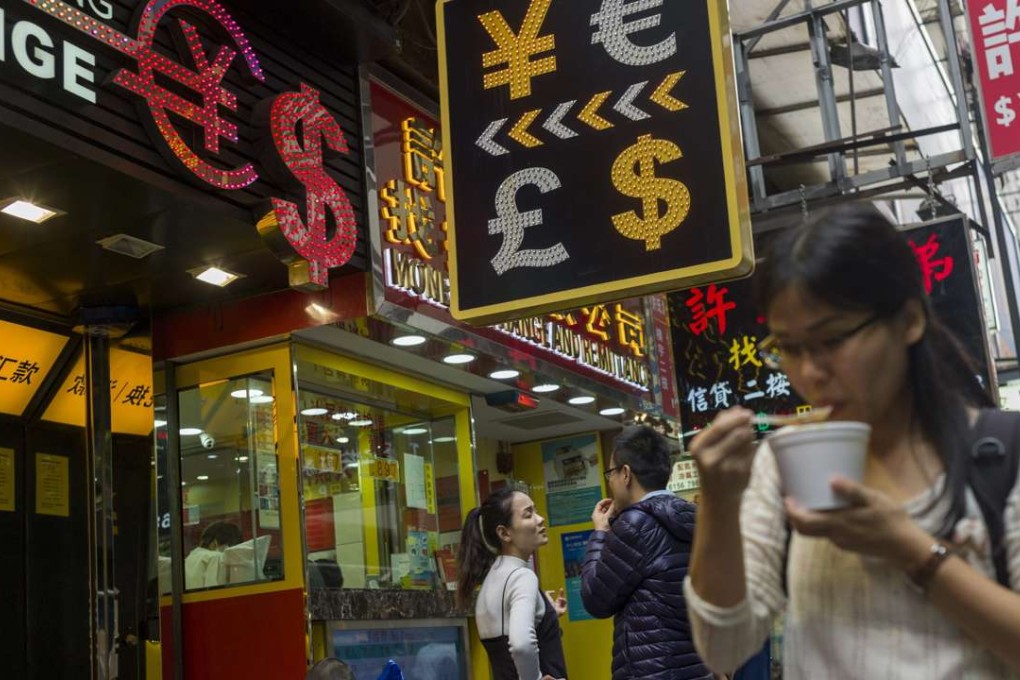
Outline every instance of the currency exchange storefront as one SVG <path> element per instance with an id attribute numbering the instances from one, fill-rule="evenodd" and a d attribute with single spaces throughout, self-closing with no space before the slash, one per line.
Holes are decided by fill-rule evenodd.
<path id="1" fill-rule="evenodd" d="M 213 0 L 0 0 L 0 333 L 0 533 L 6 540 L 0 575 L 16 598 L 0 615 L 5 676 L 23 678 L 182 677 L 188 654 L 202 656 L 205 642 L 196 640 L 186 654 L 181 631 L 183 581 L 163 602 L 173 615 L 160 623 L 156 527 L 182 541 L 181 524 L 193 520 L 184 506 L 173 519 L 152 509 L 153 448 L 180 447 L 188 435 L 164 426 L 175 410 L 166 397 L 166 372 L 153 374 L 151 318 L 167 311 L 290 288 L 317 288 L 368 269 L 358 64 L 394 50 L 393 30 L 356 3 L 238 3 Z M 243 677 L 300 677 L 306 663 L 301 596 L 296 605 L 298 638 L 289 655 L 263 627 L 247 625 L 244 646 L 217 649 Z M 299 537 L 290 544 L 297 554 L 284 579 L 267 590 L 304 591 Z M 263 420 L 252 414 L 252 433 Z"/>
<path id="2" fill-rule="evenodd" d="M 159 533 L 159 562 L 164 603 L 164 623 L 179 620 L 183 664 L 229 672 L 222 652 L 255 637 L 274 635 L 276 651 L 299 659 L 306 632 L 312 659 L 333 655 L 351 662 L 360 677 L 378 675 L 387 658 L 397 658 L 410 678 L 488 678 L 484 656 L 467 613 L 454 608 L 455 559 L 463 516 L 492 490 L 508 485 L 529 491 L 549 519 L 551 546 L 535 564 L 544 588 L 567 588 L 573 612 L 564 623 L 570 662 L 596 675 L 610 660 L 583 647 L 587 635 L 611 635 L 610 622 L 591 620 L 578 600 L 577 567 L 593 504 L 603 495 L 604 450 L 623 423 L 652 416 L 665 427 L 675 427 L 675 395 L 665 300 L 602 305 L 487 328 L 469 327 L 450 318 L 443 235 L 442 158 L 438 124 L 425 99 L 382 71 L 364 69 L 359 86 L 365 118 L 366 188 L 373 207 L 364 218 L 372 273 L 334 276 L 328 288 L 312 293 L 289 290 L 157 315 L 153 334 L 167 416 L 167 443 L 158 450 L 160 515 L 181 519 L 179 544 L 170 529 Z M 213 528 L 226 524 L 238 528 L 215 568 L 197 567 Z M 180 615 L 169 606 L 179 598 Z"/>

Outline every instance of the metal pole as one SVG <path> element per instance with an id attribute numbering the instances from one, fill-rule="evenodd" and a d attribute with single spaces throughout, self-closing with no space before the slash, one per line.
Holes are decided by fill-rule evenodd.
<path id="1" fill-rule="evenodd" d="M 938 6 L 941 26 L 947 48 L 947 60 L 955 96 L 958 119 L 960 123 L 961 140 L 966 158 L 972 159 L 976 156 L 969 128 L 966 124 L 969 119 L 969 108 L 959 58 L 959 51 L 948 0 L 938 0 Z"/>
<path id="2" fill-rule="evenodd" d="M 742 39 L 734 38 L 734 54 L 739 107 L 746 158 L 750 160 L 759 158 L 761 154 L 749 69 L 750 65 Z M 752 165 L 749 170 L 753 199 L 757 201 L 764 198 L 766 194 L 766 189 L 763 166 L 759 165 Z"/>
<path id="3" fill-rule="evenodd" d="M 165 365 L 166 417 L 167 422 L 166 461 L 166 476 L 168 487 L 167 497 L 171 521 L 171 567 L 172 589 L 172 647 L 174 674 L 174 680 L 183 680 L 183 665 L 184 661 L 183 646 L 182 597 L 184 586 L 184 564 L 182 526 L 180 460 L 179 434 L 180 424 L 179 405 L 176 383 L 175 364 L 167 361 Z M 161 640 L 162 645 L 166 646 L 166 640 Z"/>
<path id="4" fill-rule="evenodd" d="M 901 126 L 901 118 L 896 93 L 888 47 L 888 39 L 881 2 L 872 2 L 872 14 L 874 19 L 876 31 L 876 38 L 880 55 L 880 64 L 884 88 L 887 111 L 890 126 L 897 127 Z M 897 167 L 901 169 L 906 165 L 906 155 L 903 141 L 897 141 L 893 146 L 896 157 Z"/>
<path id="5" fill-rule="evenodd" d="M 115 598 L 113 524 L 113 471 L 110 391 L 109 339 L 104 329 L 85 327 L 86 382 L 88 386 L 87 401 L 87 416 L 89 507 L 93 513 L 90 529 L 90 570 L 93 577 L 90 598 L 92 607 L 93 647 L 92 674 L 98 680 L 111 680 L 116 677 L 114 653 L 116 633 L 114 621 Z"/>
<path id="6" fill-rule="evenodd" d="M 816 84 L 826 142 L 834 141 L 842 138 L 839 121 L 839 114 L 834 90 L 832 68 L 828 44 L 825 35 L 824 19 L 812 9 L 808 9 L 811 13 L 808 21 L 811 49 L 814 63 Z M 846 173 L 843 154 L 839 151 L 828 154 L 828 161 L 831 179 L 842 189 Z M 809 8 L 809 3 L 805 3 Z"/>

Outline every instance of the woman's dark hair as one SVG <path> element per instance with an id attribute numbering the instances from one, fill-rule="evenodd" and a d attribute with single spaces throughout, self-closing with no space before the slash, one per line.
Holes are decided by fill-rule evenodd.
<path id="1" fill-rule="evenodd" d="M 335 658 L 326 658 L 315 664 L 307 673 L 305 680 L 355 680 L 355 675 L 349 666 L 344 662 Z"/>
<path id="2" fill-rule="evenodd" d="M 215 542 L 223 546 L 232 546 L 241 542 L 242 536 L 240 528 L 230 522 L 222 521 L 214 521 L 207 526 L 203 531 L 200 538 L 200 546 L 204 548 L 209 548 Z"/>
<path id="3" fill-rule="evenodd" d="M 500 552 L 501 541 L 497 532 L 497 526 L 511 527 L 513 516 L 513 499 L 515 491 L 508 487 L 503 487 L 491 493 L 481 506 L 470 511 L 464 524 L 458 555 L 458 576 L 456 600 L 459 607 L 466 605 L 475 589 L 482 581 Z"/>
<path id="4" fill-rule="evenodd" d="M 838 309 L 868 311 L 883 319 L 895 317 L 911 299 L 921 304 L 927 321 L 925 335 L 909 349 L 908 379 L 912 393 L 911 423 L 932 443 L 944 466 L 947 481 L 943 493 L 951 502 L 940 532 L 946 535 L 965 513 L 965 496 L 971 456 L 966 455 L 969 425 L 965 408 L 995 406 L 988 392 L 981 386 L 975 367 L 956 338 L 935 317 L 925 289 L 922 274 L 914 254 L 905 237 L 871 204 L 854 202 L 823 211 L 810 220 L 777 235 L 769 245 L 766 258 L 756 271 L 755 294 L 758 311 L 766 315 L 773 300 L 783 291 L 793 286 Z"/>

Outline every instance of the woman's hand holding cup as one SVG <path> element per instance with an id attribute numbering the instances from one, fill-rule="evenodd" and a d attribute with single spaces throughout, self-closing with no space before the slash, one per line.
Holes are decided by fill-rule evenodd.
<path id="1" fill-rule="evenodd" d="M 721 412 L 716 416 L 711 425 L 693 439 L 690 447 L 692 455 L 697 464 L 701 481 L 701 491 L 704 502 L 739 502 L 741 497 L 749 482 L 755 451 L 753 444 L 754 436 L 752 425 L 753 411 L 737 407 Z"/>

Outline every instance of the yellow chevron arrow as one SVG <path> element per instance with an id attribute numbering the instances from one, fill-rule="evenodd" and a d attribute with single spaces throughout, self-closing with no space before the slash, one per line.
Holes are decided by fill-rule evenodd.
<path id="1" fill-rule="evenodd" d="M 670 94 L 673 89 L 684 75 L 687 71 L 681 71 L 669 75 L 665 79 L 650 97 L 650 101 L 670 111 L 675 112 L 688 108 L 688 105 Z"/>
<path id="2" fill-rule="evenodd" d="M 588 103 L 577 116 L 578 120 L 597 130 L 605 130 L 613 127 L 612 123 L 598 115 L 597 111 L 613 92 L 608 91 L 594 95 Z"/>
<path id="3" fill-rule="evenodd" d="M 531 134 L 527 130 L 541 112 L 541 109 L 525 112 L 515 125 L 511 129 L 508 134 L 509 137 L 525 147 L 532 148 L 542 145 L 542 141 Z"/>

